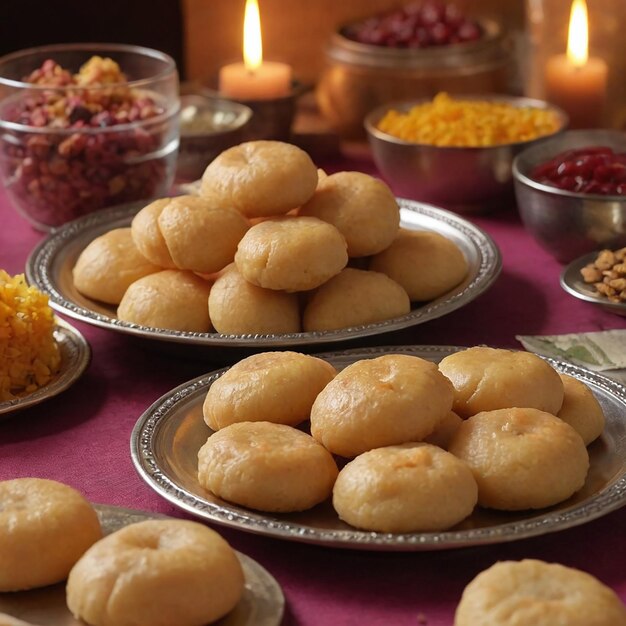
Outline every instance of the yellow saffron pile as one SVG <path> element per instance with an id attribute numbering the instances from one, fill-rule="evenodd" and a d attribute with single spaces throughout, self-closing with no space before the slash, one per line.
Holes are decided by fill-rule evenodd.
<path id="1" fill-rule="evenodd" d="M 53 335 L 55 321 L 53 313 L 48 304 L 48 297 L 33 287 L 28 286 L 23 275 L 12 277 L 3 270 L 0 270 L 0 401 L 7 401 L 29 393 L 48 383 L 60 367 L 60 355 L 58 346 Z"/>
<path id="2" fill-rule="evenodd" d="M 554 111 L 532 107 L 517 107 L 504 102 L 472 100 L 456 100 L 445 93 L 439 93 L 432 101 L 415 106 L 407 112 L 390 110 L 377 125 L 380 130 L 405 141 L 429 145 L 453 147 L 483 147 L 528 141 L 555 132 L 560 128 L 561 122 Z"/>

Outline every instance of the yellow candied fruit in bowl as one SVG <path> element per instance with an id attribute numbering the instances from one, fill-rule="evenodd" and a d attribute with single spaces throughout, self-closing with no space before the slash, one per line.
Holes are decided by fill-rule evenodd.
<path id="1" fill-rule="evenodd" d="M 474 100 L 456 100 L 445 93 L 439 93 L 432 101 L 417 105 L 405 112 L 390 109 L 377 124 L 378 129 L 390 135 L 408 142 L 437 146 L 454 147 L 485 147 L 529 141 L 556 132 L 561 126 L 561 122 L 557 114 L 552 110 L 533 107 L 518 107 L 505 102 Z"/>
<path id="2" fill-rule="evenodd" d="M 34 287 L 27 285 L 23 273 L 12 278 L 5 270 L 0 270 L 0 402 L 8 401 L 32 392 L 48 383 L 60 367 L 61 358 L 59 349 L 53 334 L 56 318 L 48 304 L 48 297 Z"/>

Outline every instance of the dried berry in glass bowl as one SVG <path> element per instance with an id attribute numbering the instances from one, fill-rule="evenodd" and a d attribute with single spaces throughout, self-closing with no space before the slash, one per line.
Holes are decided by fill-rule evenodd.
<path id="1" fill-rule="evenodd" d="M 457 5 L 433 0 L 426 0 L 422 2 L 415 2 L 394 10 L 345 26 L 341 34 L 347 38 L 363 44 L 390 47 L 424 48 L 477 41 L 483 34 L 483 30 L 479 22 L 466 16 Z"/>
<path id="2" fill-rule="evenodd" d="M 159 52 L 139 47 L 110 44 L 70 44 L 23 51 L 0 58 L 0 174 L 11 199 L 19 211 L 38 228 L 48 229 L 107 206 L 164 195 L 172 183 L 178 146 L 178 77 L 173 59 Z"/>

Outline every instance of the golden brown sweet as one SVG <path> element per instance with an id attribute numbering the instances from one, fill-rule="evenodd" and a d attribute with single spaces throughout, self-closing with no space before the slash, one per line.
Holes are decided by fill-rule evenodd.
<path id="1" fill-rule="evenodd" d="M 473 511 L 477 500 L 477 486 L 471 471 L 466 464 L 444 450 L 426 443 L 409 443 L 375 449 L 360 455 L 344 467 L 338 475 L 333 491 L 333 504 L 340 518 L 358 528 L 382 532 L 422 532 L 448 529 L 460 522 Z"/>
<path id="2" fill-rule="evenodd" d="M 398 232 L 400 217 L 399 208 L 393 193 L 382 181 L 360 172 L 341 172 L 328 176 L 319 182 L 315 194 L 299 211 L 300 215 L 317 217 L 336 226 L 346 239 L 349 257 L 361 257 L 379 253 L 390 245 Z"/>
<path id="3" fill-rule="evenodd" d="M 424 438 L 424 442 L 438 446 L 446 451 L 453 437 L 463 420 L 458 415 L 452 411 L 449 411 L 435 427 L 435 428 L 431 434 Z"/>
<path id="4" fill-rule="evenodd" d="M 334 330 L 378 322 L 408 314 L 410 310 L 410 301 L 404 289 L 393 280 L 381 273 L 350 268 L 346 268 L 337 275 L 319 287 L 310 298 L 303 313 L 303 327 L 305 331 L 317 331 Z"/>
<path id="5" fill-rule="evenodd" d="M 74 285 L 80 293 L 90 298 L 111 304 L 119 304 L 126 290 L 130 284 L 142 277 L 160 270 L 161 268 L 147 260 L 139 251 L 133 241 L 130 228 L 119 228 L 110 231 L 92 240 L 80 254 L 72 271 Z"/>
<path id="6" fill-rule="evenodd" d="M 585 444 L 588 445 L 600 436 L 604 428 L 605 418 L 601 406 L 587 385 L 573 377 L 565 374 L 560 374 L 564 387 L 564 398 L 562 406 L 557 416 L 574 428 L 582 438 Z"/>
<path id="7" fill-rule="evenodd" d="M 579 570 L 538 560 L 527 559 L 517 562 L 509 561 L 499 562 L 482 572 L 467 585 L 456 611 L 454 626 L 554 626 L 562 624 L 568 626 L 626 626 L 626 609 L 618 597 L 612 590 L 592 576 Z"/>
<path id="8" fill-rule="evenodd" d="M 311 290 L 324 283 L 337 274 L 346 266 L 348 259 L 345 240 L 339 231 L 332 225 L 312 217 L 282 217 L 267 220 L 257 224 L 250 229 L 239 243 L 235 257 L 235 262 L 239 271 L 246 280 L 260 287 L 291 292 Z"/>
<path id="9" fill-rule="evenodd" d="M 164 270 L 140 279 L 129 286 L 118 308 L 117 315 L 120 320 L 145 326 L 164 329 L 195 332 L 208 332 L 211 328 L 208 309 L 208 302 L 210 283 L 191 272 L 180 270 Z"/>
<path id="10" fill-rule="evenodd" d="M 249 222 L 236 209 L 229 207 L 216 207 L 206 199 L 194 196 L 179 196 L 170 199 L 159 214 L 158 225 L 170 255 L 177 268 L 210 274 L 219 271 L 232 262 L 239 242 L 249 228 Z"/>
<path id="11" fill-rule="evenodd" d="M 202 178 L 201 195 L 209 198 L 220 206 L 234 207 L 247 217 L 257 217 L 283 215 L 306 202 L 313 194 L 317 185 L 318 176 L 317 169 L 306 152 L 293 145 L 277 141 L 250 141 L 230 148 L 218 155 L 207 167 Z"/>
<path id="12" fill-rule="evenodd" d="M 310 508 L 326 499 L 330 495 L 338 470 L 332 455 L 309 435 L 290 426 L 266 422 L 241 422 L 225 427 L 209 437 L 198 453 L 198 480 L 201 486 L 225 500 L 254 509 L 272 512 L 302 511 Z"/>
<path id="13" fill-rule="evenodd" d="M 453 394 L 452 386 L 432 362 L 413 356 L 393 354 L 370 359 L 360 360 L 343 369 L 320 393 L 314 403 L 311 412 L 311 432 L 314 438 L 335 454 L 347 457 L 353 457 L 374 448 L 421 440 L 432 432 L 437 424 L 451 409 Z"/>
<path id="14" fill-rule="evenodd" d="M 127 526 L 96 543 L 76 564 L 70 573 L 67 585 L 67 605 L 74 616 L 94 626 L 135 626 L 140 623 L 155 626 L 200 626 L 220 618 L 232 610 L 241 598 L 244 587 L 244 575 L 237 556 L 228 543 L 214 531 L 199 523 L 181 520 L 148 520 Z"/>
<path id="15" fill-rule="evenodd" d="M 131 223 L 131 232 L 134 243 L 142 255 L 152 263 L 160 267 L 168 269 L 175 269 L 176 265 L 171 257 L 164 238 L 158 223 L 158 219 L 162 211 L 170 203 L 170 198 L 156 199 L 139 211 L 134 217 Z"/>
<path id="16" fill-rule="evenodd" d="M 245 280 L 238 271 L 235 265 L 231 264 L 219 276 L 211 289 L 209 297 L 209 312 L 214 328 L 219 332 L 225 334 L 260 334 L 293 333 L 299 332 L 301 327 L 298 296 L 294 293 L 289 293 L 261 288 Z"/>
<path id="17" fill-rule="evenodd" d="M 386 274 L 404 288 L 412 301 L 425 301 L 432 300 L 442 295 L 461 283 L 467 274 L 468 264 L 461 250 L 452 241 L 437 233 L 425 231 L 414 231 L 401 229 L 389 247 L 371 258 L 370 269 Z"/>
<path id="18" fill-rule="evenodd" d="M 59 482 L 37 478 L 19 478 L 0 482 L 0 591 L 16 591 L 45 586 L 64 580 L 76 562 L 91 545 L 103 536 L 97 515 L 90 503 L 75 489 Z"/>
<path id="19" fill-rule="evenodd" d="M 568 498 L 584 485 L 589 465 L 589 458 L 583 441 L 573 428 L 552 414 L 529 408 L 509 408 L 479 413 L 464 421 L 457 430 L 449 446 L 449 451 L 469 465 L 478 484 L 478 501 L 481 506 L 504 510 L 538 509 L 556 504 Z"/>
<path id="20" fill-rule="evenodd" d="M 336 373 L 335 368 L 328 362 L 312 356 L 289 351 L 257 353 L 236 363 L 210 386 L 203 404 L 204 420 L 211 429 L 216 430 L 237 422 L 267 421 L 295 426 L 309 418 L 312 404 L 320 391 L 332 380 Z"/>
<path id="21" fill-rule="evenodd" d="M 536 355 L 528 352 L 515 351 L 478 346 L 457 352 L 444 358 L 439 365 L 441 372 L 452 381 L 455 388 L 455 398 L 453 410 L 463 418 L 485 411 L 511 407 L 531 407 L 557 415 L 563 401 L 563 384 L 557 372 L 545 361 Z"/>

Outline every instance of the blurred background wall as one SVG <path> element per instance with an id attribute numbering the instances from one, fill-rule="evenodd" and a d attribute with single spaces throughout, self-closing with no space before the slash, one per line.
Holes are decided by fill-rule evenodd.
<path id="1" fill-rule="evenodd" d="M 294 68 L 294 75 L 305 83 L 313 83 L 324 65 L 323 49 L 331 33 L 339 25 L 408 3 L 410 0 L 284 0 L 259 0 L 263 35 L 264 57 L 269 60 L 288 61 Z M 214 84 L 219 67 L 226 62 L 241 60 L 242 52 L 242 29 L 245 0 L 181 0 L 184 18 L 186 74 L 188 79 Z M 510 31 L 521 31 L 524 25 L 524 0 L 458 0 L 454 3 L 472 16 L 489 16 L 497 19 Z"/>

